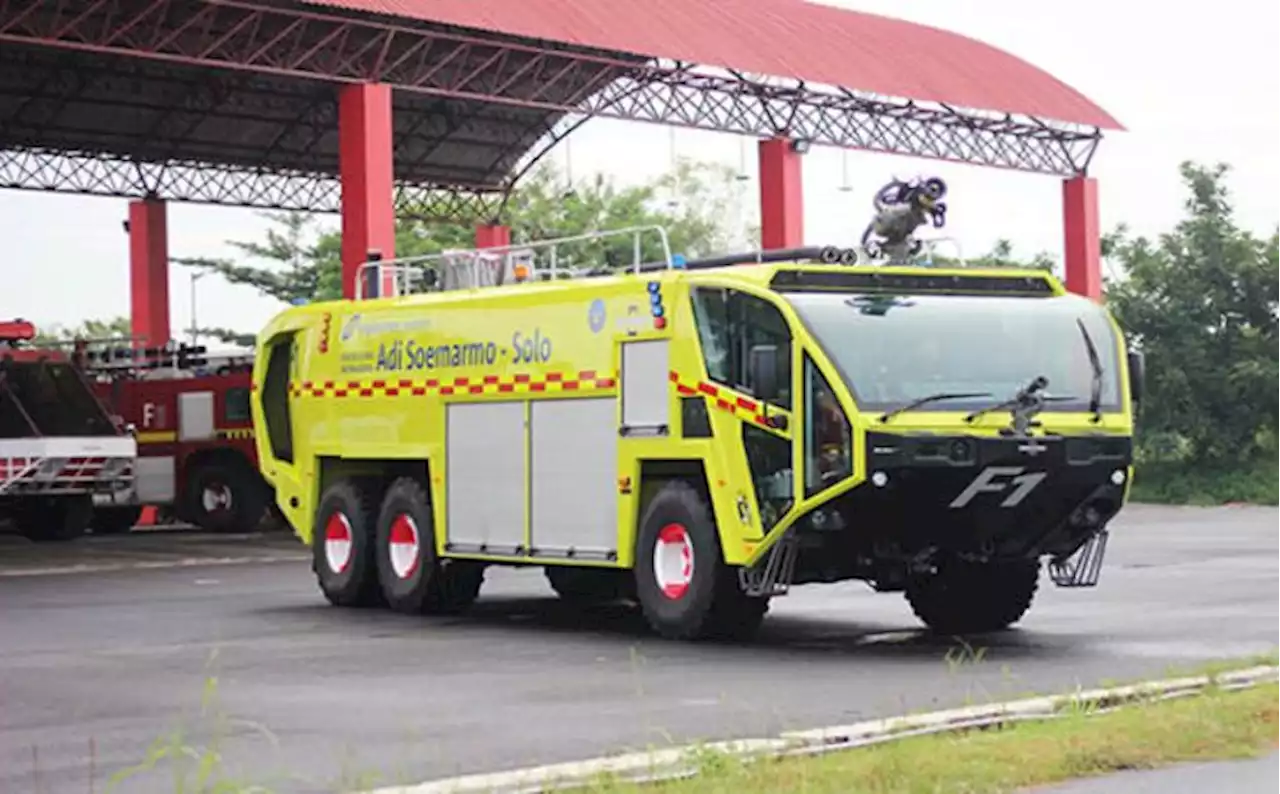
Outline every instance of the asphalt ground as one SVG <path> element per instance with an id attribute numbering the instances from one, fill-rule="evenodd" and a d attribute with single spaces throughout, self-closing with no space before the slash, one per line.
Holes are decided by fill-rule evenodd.
<path id="1" fill-rule="evenodd" d="M 1116 521 L 1100 586 L 1087 590 L 1057 590 L 1046 581 L 1031 611 L 1014 631 L 973 639 L 969 647 L 923 633 L 899 594 L 875 594 L 859 583 L 805 586 L 778 600 L 757 641 L 735 646 L 670 643 L 649 636 L 637 613 L 619 607 L 579 612 L 557 602 L 539 571 L 492 570 L 473 614 L 458 618 L 420 618 L 327 606 L 315 587 L 304 548 L 287 536 L 212 536 L 191 532 L 147 532 L 58 546 L 34 546 L 16 538 L 0 538 L 0 792 L 101 792 L 109 774 L 152 758 L 156 764 L 116 790 L 132 792 L 176 792 L 174 748 L 214 748 L 222 776 L 263 783 L 278 791 L 338 791 L 560 761 L 710 738 L 760 736 L 772 733 L 1195 669 L 1210 660 L 1273 652 L 1280 643 L 1280 515 L 1275 508 L 1176 509 L 1134 505 Z"/>
<path id="2" fill-rule="evenodd" d="M 1280 789 L 1280 754 L 1273 754 L 1255 759 L 1179 765 L 1156 770 L 1129 771 L 1105 777 L 1075 781 L 1035 790 L 1027 794 L 1272 794 Z"/>

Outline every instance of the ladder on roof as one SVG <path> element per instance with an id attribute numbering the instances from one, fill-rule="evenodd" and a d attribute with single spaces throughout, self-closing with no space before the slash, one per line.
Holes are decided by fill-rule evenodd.
<path id="1" fill-rule="evenodd" d="M 584 234 L 481 249 L 454 249 L 435 254 L 386 260 L 373 258 L 358 266 L 356 280 L 356 300 L 564 279 L 607 275 L 620 272 L 616 256 L 626 244 L 631 261 L 626 270 L 636 272 L 675 268 L 667 230 L 659 224 L 589 232 Z M 583 250 L 602 261 L 586 267 L 575 264 L 571 251 Z M 646 244 L 655 240 L 660 246 L 660 259 L 646 263 Z"/>

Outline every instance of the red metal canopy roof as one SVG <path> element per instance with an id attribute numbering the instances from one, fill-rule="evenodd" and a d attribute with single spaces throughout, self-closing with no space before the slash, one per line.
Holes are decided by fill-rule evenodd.
<path id="1" fill-rule="evenodd" d="M 506 34 L 838 86 L 847 89 L 972 109 L 1003 112 L 1109 129 L 1124 129 L 1112 116 L 1062 81 L 1013 55 L 968 37 L 915 23 L 796 0 L 434 0 L 302 0 L 307 3 Z"/>

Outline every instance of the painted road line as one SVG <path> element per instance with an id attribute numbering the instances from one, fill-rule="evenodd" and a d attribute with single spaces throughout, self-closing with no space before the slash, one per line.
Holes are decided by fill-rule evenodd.
<path id="1" fill-rule="evenodd" d="M 155 560 L 118 563 L 85 563 L 61 566 L 50 566 L 37 568 L 0 570 L 0 578 L 7 578 L 143 570 L 169 569 L 208 566 L 240 565 L 261 563 L 268 564 L 301 562 L 311 559 L 310 554 L 285 554 L 280 555 L 225 557 L 191 557 L 174 560 Z"/>
<path id="2" fill-rule="evenodd" d="M 1280 666 L 1260 666 L 1217 674 L 1152 681 L 1132 685 L 1076 691 L 1069 694 L 1040 697 L 983 706 L 959 708 L 823 728 L 782 733 L 778 737 L 722 742 L 613 756 L 493 773 L 483 773 L 426 782 L 414 785 L 379 788 L 352 794 L 532 794 L 587 785 L 607 774 L 631 780 L 659 780 L 696 775 L 698 755 L 710 752 L 734 755 L 744 760 L 832 751 L 930 733 L 946 732 L 1027 719 L 1049 719 L 1084 705 L 1104 710 L 1145 699 L 1193 694 L 1210 686 L 1247 687 L 1280 679 Z"/>

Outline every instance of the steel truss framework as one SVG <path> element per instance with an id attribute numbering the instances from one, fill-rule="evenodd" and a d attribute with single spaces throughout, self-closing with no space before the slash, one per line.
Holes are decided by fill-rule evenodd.
<path id="1" fill-rule="evenodd" d="M 129 198 L 165 198 L 187 202 L 328 213 L 340 211 L 340 184 L 334 177 L 324 174 L 258 170 L 213 163 L 171 161 L 164 163 L 132 162 L 98 154 L 29 149 L 0 150 L 0 186 L 36 190 Z M 501 191 L 476 191 L 459 188 L 401 184 L 396 187 L 395 206 L 399 217 L 445 222 L 464 223 L 496 219 L 505 197 Z"/>
<path id="2" fill-rule="evenodd" d="M 564 134 L 548 132 L 564 114 L 644 121 L 757 136 L 783 135 L 821 144 L 1068 176 L 1084 173 L 1102 136 L 1100 130 L 1021 116 L 960 109 L 776 79 L 574 48 L 545 46 L 502 37 L 351 14 L 227 0 L 200 2 L 189 0 L 0 0 L 0 41 L 148 59 L 176 64 L 336 83 L 379 81 L 409 92 L 450 100 L 534 111 L 540 140 L 509 168 L 500 183 L 483 186 L 505 191 Z M 246 204 L 277 199 L 279 204 L 321 209 L 336 204 L 336 185 L 311 192 L 290 189 L 297 175 L 275 165 L 269 175 L 260 168 L 226 167 L 221 157 L 170 157 L 161 174 L 225 170 L 225 176 L 170 176 L 160 181 L 165 197 Z M 5 170 L 17 161 L 43 164 L 19 169 L 24 178 L 3 183 L 24 187 L 31 174 L 63 173 L 64 165 L 52 170 L 54 152 L 30 150 L 2 155 Z M 109 152 L 94 155 L 96 173 L 141 172 L 132 161 L 108 166 Z M 445 206 L 460 209 L 469 203 L 452 192 Z M 147 180 L 137 176 L 124 191 L 146 186 Z"/>

